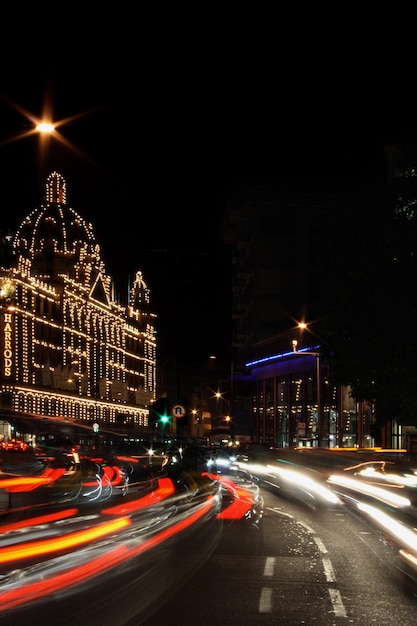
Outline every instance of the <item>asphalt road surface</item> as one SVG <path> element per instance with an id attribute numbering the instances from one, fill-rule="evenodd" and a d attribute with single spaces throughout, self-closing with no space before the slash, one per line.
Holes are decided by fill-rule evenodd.
<path id="1" fill-rule="evenodd" d="M 264 504 L 264 514 L 258 527 L 242 522 L 225 522 L 221 538 L 212 554 L 172 597 L 166 597 L 159 609 L 144 621 L 138 622 L 133 621 L 128 625 L 159 626 L 163 624 L 195 624 L 200 626 L 281 624 L 285 626 L 302 625 L 415 626 L 417 618 L 417 599 L 413 587 L 398 567 L 394 552 L 388 542 L 342 506 L 323 507 L 315 509 L 277 490 L 261 488 Z"/>

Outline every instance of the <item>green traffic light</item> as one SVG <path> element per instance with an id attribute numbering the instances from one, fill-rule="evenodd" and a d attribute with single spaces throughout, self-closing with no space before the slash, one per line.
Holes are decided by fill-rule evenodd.
<path id="1" fill-rule="evenodd" d="M 162 415 L 160 418 L 161 423 L 165 424 L 169 422 L 169 417 L 165 415 Z"/>

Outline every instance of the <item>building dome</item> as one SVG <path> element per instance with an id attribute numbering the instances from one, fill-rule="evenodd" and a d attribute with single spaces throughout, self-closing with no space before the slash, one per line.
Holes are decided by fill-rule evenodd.
<path id="1" fill-rule="evenodd" d="M 14 238 L 13 247 L 14 254 L 17 258 L 18 269 L 25 274 L 32 276 L 53 278 L 64 275 L 80 282 L 85 282 L 92 269 L 102 272 L 104 268 L 100 258 L 100 250 L 94 235 L 92 225 L 88 223 L 66 203 L 66 182 L 60 174 L 53 172 L 47 177 L 45 202 L 33 210 L 23 221 L 19 227 Z"/>

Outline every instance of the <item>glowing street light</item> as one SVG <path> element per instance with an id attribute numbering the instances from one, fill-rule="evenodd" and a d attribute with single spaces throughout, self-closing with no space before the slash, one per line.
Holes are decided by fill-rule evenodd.
<path id="1" fill-rule="evenodd" d="M 52 102 L 50 94 L 46 94 L 44 100 L 41 117 L 37 116 L 26 109 L 19 104 L 7 98 L 2 97 L 9 105 L 24 117 L 29 123 L 23 132 L 18 133 L 1 142 L 0 146 L 7 144 L 35 135 L 40 135 L 41 152 L 45 147 L 44 143 L 49 145 L 49 141 L 53 139 L 57 141 L 79 157 L 89 162 L 93 160 L 68 139 L 58 130 L 59 128 L 96 111 L 102 107 L 97 107 L 62 119 L 53 121 L 52 106 Z"/>
<path id="2" fill-rule="evenodd" d="M 36 130 L 41 133 L 51 134 L 54 131 L 55 127 L 52 123 L 45 122 L 41 122 L 36 126 Z"/>

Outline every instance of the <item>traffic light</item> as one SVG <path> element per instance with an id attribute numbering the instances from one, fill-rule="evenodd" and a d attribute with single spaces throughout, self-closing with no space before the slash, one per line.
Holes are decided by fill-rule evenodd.
<path id="1" fill-rule="evenodd" d="M 152 406 L 151 413 L 151 420 L 153 424 L 159 423 L 165 425 L 170 422 L 168 397 L 159 397 Z"/>

